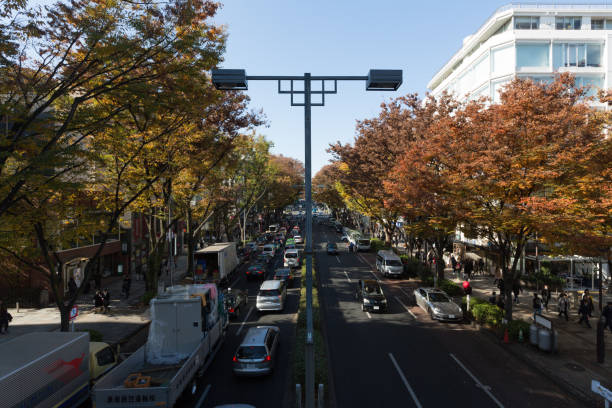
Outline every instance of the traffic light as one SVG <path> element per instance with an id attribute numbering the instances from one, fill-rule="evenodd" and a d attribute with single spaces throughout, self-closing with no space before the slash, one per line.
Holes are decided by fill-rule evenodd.
<path id="1" fill-rule="evenodd" d="M 463 282 L 462 285 L 464 292 L 465 295 L 471 295 L 472 291 L 472 288 L 469 282 L 467 280 Z"/>

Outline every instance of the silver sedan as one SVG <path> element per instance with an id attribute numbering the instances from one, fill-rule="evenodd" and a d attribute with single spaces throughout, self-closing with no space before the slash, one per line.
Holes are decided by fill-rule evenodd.
<path id="1" fill-rule="evenodd" d="M 432 288 L 419 288 L 414 291 L 414 293 L 417 305 L 430 315 L 432 320 L 449 321 L 463 321 L 463 312 L 459 305 L 458 305 L 451 300 L 446 293 L 438 289 Z"/>

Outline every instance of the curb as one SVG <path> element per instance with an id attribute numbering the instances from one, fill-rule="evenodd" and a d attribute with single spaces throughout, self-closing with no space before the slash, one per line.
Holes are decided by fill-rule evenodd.
<path id="1" fill-rule="evenodd" d="M 567 392 L 577 399 L 586 404 L 585 406 L 597 407 L 601 405 L 601 400 L 597 399 L 591 394 L 585 394 L 583 390 L 559 375 L 555 374 L 555 372 L 540 364 L 535 363 L 522 353 L 512 347 L 503 347 L 495 334 L 487 329 L 481 327 L 477 329 L 479 334 L 487 337 L 501 348 L 524 363 L 531 368 L 535 370 L 554 383 L 559 385 Z"/>

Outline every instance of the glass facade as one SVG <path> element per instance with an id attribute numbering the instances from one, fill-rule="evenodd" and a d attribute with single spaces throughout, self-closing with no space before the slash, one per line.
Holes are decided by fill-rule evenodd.
<path id="1" fill-rule="evenodd" d="M 581 28 L 582 17 L 576 16 L 569 17 L 565 16 L 566 17 L 556 17 L 555 20 L 557 30 L 580 30 Z"/>
<path id="2" fill-rule="evenodd" d="M 525 44 L 516 44 L 516 65 L 517 69 L 540 68 L 544 68 L 549 67 L 549 54 L 550 46 L 546 43 L 525 43 Z"/>
<path id="3" fill-rule="evenodd" d="M 539 29 L 539 17 L 535 16 L 515 16 L 514 19 L 514 29 Z"/>
<path id="4" fill-rule="evenodd" d="M 596 96 L 598 90 L 604 86 L 604 80 L 603 76 L 576 76 L 575 81 L 575 87 L 590 87 L 587 91 L 587 96 Z"/>
<path id="5" fill-rule="evenodd" d="M 602 59 L 602 44 L 568 43 L 556 43 L 553 47 L 553 69 L 557 70 L 559 67 L 601 67 Z"/>

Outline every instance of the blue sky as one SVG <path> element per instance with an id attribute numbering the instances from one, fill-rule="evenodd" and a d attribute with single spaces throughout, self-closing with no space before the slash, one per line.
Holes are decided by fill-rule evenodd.
<path id="1" fill-rule="evenodd" d="M 338 94 L 326 97 L 326 107 L 313 107 L 312 120 L 312 175 L 328 162 L 331 156 L 325 152 L 329 144 L 338 141 L 345 143 L 354 141 L 356 120 L 376 116 L 381 102 L 392 97 L 414 92 L 424 95 L 429 80 L 460 47 L 463 38 L 477 30 L 498 7 L 507 3 L 503 1 L 467 0 L 460 1 L 365 0 L 226 0 L 215 21 L 227 25 L 228 39 L 226 56 L 221 68 L 245 68 L 248 75 L 300 75 L 308 71 L 314 75 L 366 75 L 370 68 L 403 69 L 404 83 L 397 92 L 366 92 L 364 82 L 339 82 Z M 273 152 L 304 160 L 304 108 L 290 106 L 289 95 L 278 95 L 276 82 L 251 81 L 247 92 L 253 108 L 262 108 L 268 119 L 269 127 L 258 130 L 274 143 Z"/>

